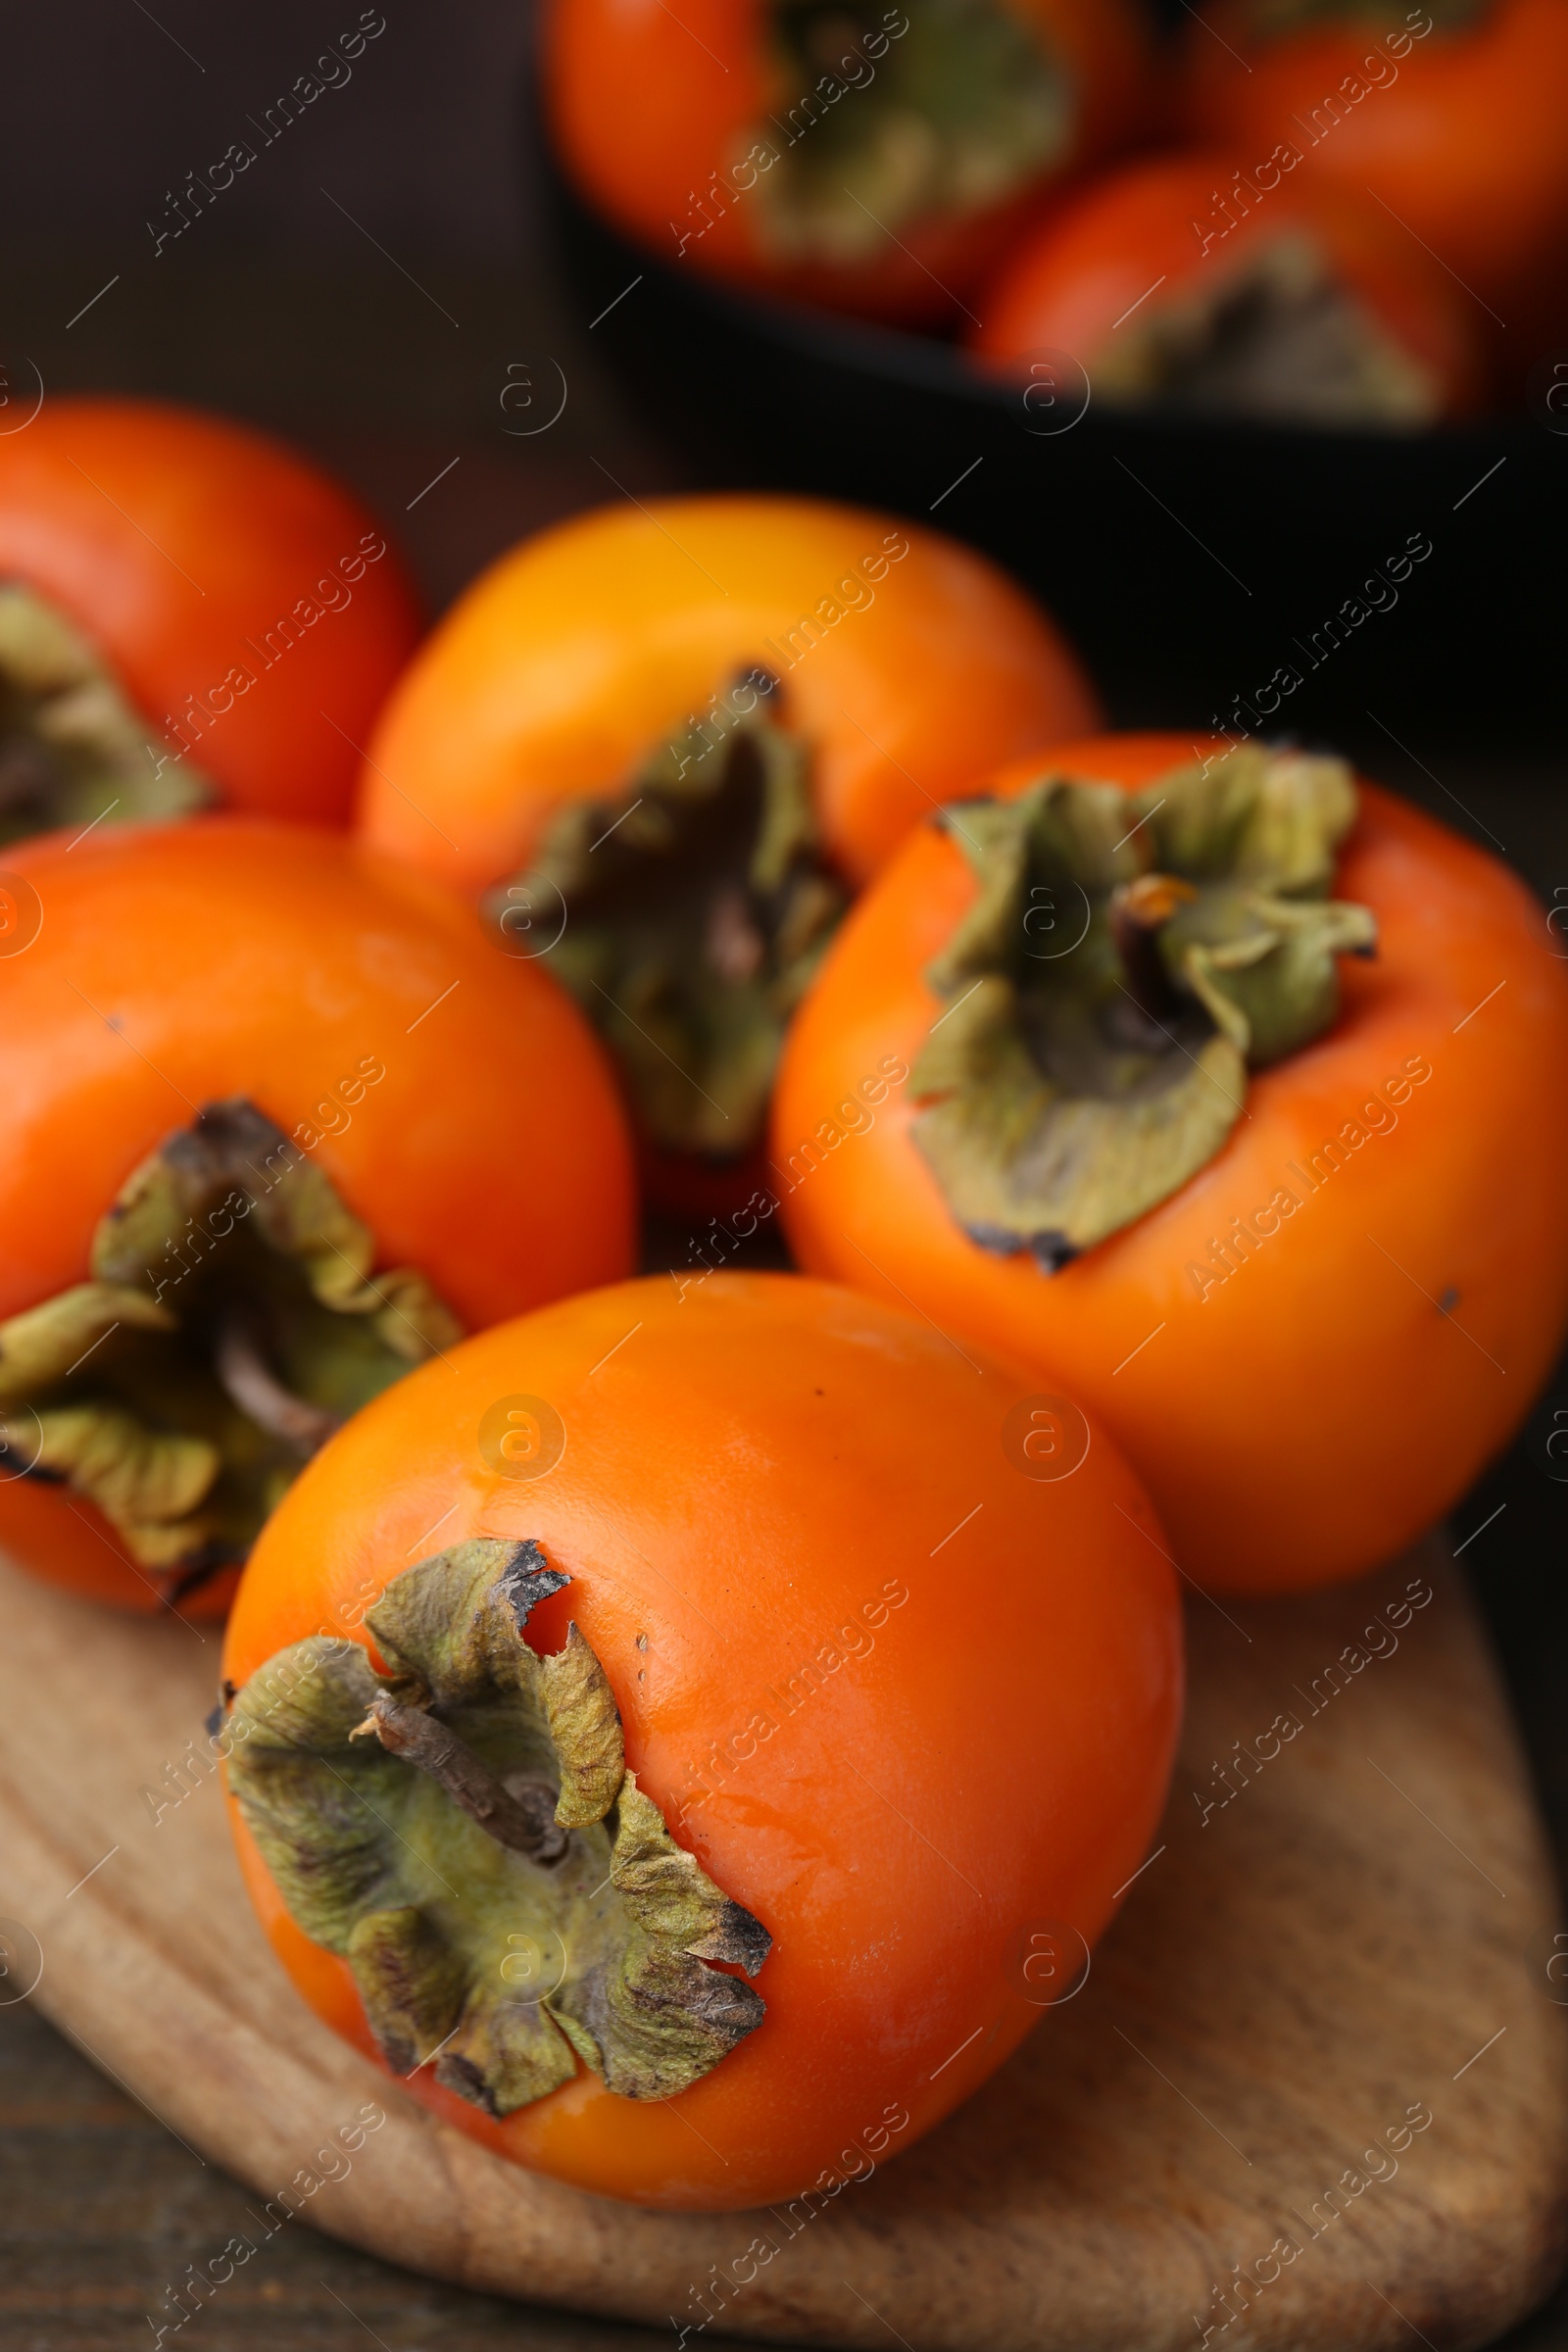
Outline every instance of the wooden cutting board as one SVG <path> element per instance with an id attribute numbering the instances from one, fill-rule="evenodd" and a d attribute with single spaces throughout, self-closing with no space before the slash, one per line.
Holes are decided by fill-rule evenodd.
<path id="1" fill-rule="evenodd" d="M 242 1893 L 213 1778 L 186 1771 L 191 1794 L 153 1817 L 211 1702 L 219 1650 L 213 1629 L 125 1621 L 74 1603 L 0 1567 L 0 1900 L 11 1965 L 34 1937 L 43 1972 L 31 1998 L 177 2133 L 256 2190 L 256 2259 L 265 2261 L 265 2203 L 298 2176 L 330 2172 L 295 2221 L 465 2285 L 688 2328 L 711 2312 L 710 2332 L 937 2352 L 1116 2352 L 1215 2343 L 1239 2346 L 1472 2346 L 1499 2330 L 1546 2291 L 1560 2258 L 1568 2174 L 1568 2010 L 1552 2003 L 1550 1870 L 1501 1690 L 1457 1573 L 1436 1543 L 1353 1588 L 1280 1603 L 1191 1604 L 1192 1703 L 1165 1826 L 1078 1990 L 975 2099 L 922 2143 L 793 2227 L 775 2214 L 665 2217 L 614 2207 L 511 2168 L 429 2117 L 303 2009 L 271 1957 Z M 350 2156 L 312 2164 L 369 2101 L 388 2119 Z"/>

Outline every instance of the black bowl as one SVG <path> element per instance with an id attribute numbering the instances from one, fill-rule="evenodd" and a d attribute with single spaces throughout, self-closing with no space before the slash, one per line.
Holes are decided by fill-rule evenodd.
<path id="1" fill-rule="evenodd" d="M 1064 357 L 1025 394 L 987 381 L 956 346 L 733 290 L 629 243 L 585 205 L 558 168 L 536 122 L 544 214 L 572 295 L 643 416 L 684 452 L 698 478 L 713 485 L 806 490 L 872 503 L 946 528 L 995 555 L 1046 601 L 1088 660 L 1119 721 L 1366 739 L 1368 713 L 1398 738 L 1541 739 L 1551 729 L 1568 594 L 1559 555 L 1568 497 L 1568 446 L 1543 397 L 1528 399 L 1554 355 L 1523 355 L 1516 414 L 1424 432 L 1323 431 L 1104 409 Z"/>

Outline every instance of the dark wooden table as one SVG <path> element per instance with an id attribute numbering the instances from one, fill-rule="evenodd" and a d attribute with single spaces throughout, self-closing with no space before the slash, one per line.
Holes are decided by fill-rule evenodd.
<path id="1" fill-rule="evenodd" d="M 525 532 L 587 504 L 688 485 L 678 464 L 644 428 L 635 401 L 601 372 L 587 321 L 538 274 L 466 278 L 448 270 L 425 287 L 371 260 L 359 271 L 221 263 L 137 276 L 130 299 L 104 303 L 67 329 L 95 262 L 67 252 L 35 259 L 11 274 L 10 350 L 35 361 L 50 391 L 110 387 L 181 396 L 269 421 L 311 445 L 379 509 L 405 541 L 437 608 L 491 557 Z M 187 2149 L 24 2003 L 0 2007 L 0 2347 L 5 2352 L 120 2352 L 154 2343 L 167 2288 L 246 2222 L 245 2192 Z M 213 2313 L 189 2324 L 189 2339 L 208 2352 L 350 2352 L 370 2342 L 397 2352 L 599 2352 L 666 2340 L 649 2331 L 504 2304 L 420 2280 L 302 2228 L 239 2273 Z M 1568 1583 L 1562 1575 L 1568 1499 L 1522 1442 L 1455 1514 L 1459 1537 L 1490 1524 L 1465 1553 L 1501 1650 L 1561 1860 L 1568 1848 Z M 1568 878 L 1568 755 L 1453 759 L 1424 742 L 1403 759 L 1372 727 L 1344 745 L 1377 774 L 1506 855 L 1546 903 Z M 559 421 L 532 439 L 508 438 L 493 403 L 497 364 L 509 355 L 563 367 L 569 396 Z M 1568 2300 L 1562 2296 L 1508 2341 L 1513 2352 L 1568 2352 Z M 681 1240 L 651 1237 L 651 1262 L 664 1264 Z"/>

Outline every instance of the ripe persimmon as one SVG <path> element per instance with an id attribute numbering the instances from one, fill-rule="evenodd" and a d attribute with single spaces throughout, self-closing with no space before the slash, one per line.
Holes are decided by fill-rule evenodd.
<path id="1" fill-rule="evenodd" d="M 1009 256 L 981 302 L 985 322 L 967 337 L 974 355 L 1002 369 L 1043 350 L 1069 352 L 1082 366 L 1097 397 L 1123 403 L 1153 402 L 1280 421 L 1419 425 L 1463 409 L 1475 396 L 1479 365 L 1464 297 L 1434 262 L 1371 206 L 1284 176 L 1291 168 L 1277 149 L 1245 185 L 1219 153 L 1184 153 L 1138 161 L 1096 181 Z"/>
<path id="2" fill-rule="evenodd" d="M 684 1295 L 662 1277 L 604 1290 L 479 1335 L 372 1402 L 302 1473 L 256 1546 L 225 1639 L 222 1753 L 246 1882 L 282 1963 L 316 2012 L 496 2153 L 601 2194 L 667 2208 L 748 2207 L 814 2190 L 905 2148 L 992 2074 L 1057 1991 L 1071 1991 L 1157 1821 L 1181 1705 L 1181 1616 L 1157 1523 L 1116 1449 L 1063 1398 L 1031 1396 L 1029 1375 L 963 1352 L 905 1311 L 790 1275 L 720 1275 Z"/>
<path id="3" fill-rule="evenodd" d="M 614 1050 L 664 1192 L 695 1199 L 704 1155 L 734 1170 L 759 1141 L 781 1030 L 845 903 L 922 813 L 998 763 L 1093 723 L 1093 691 L 1049 619 L 995 566 L 941 535 L 853 508 L 785 497 L 693 497 L 602 509 L 542 533 L 499 560 L 438 626 L 393 695 L 366 760 L 361 832 L 372 846 L 476 895 L 494 885 L 491 912 L 511 953 L 546 956 Z"/>
<path id="4" fill-rule="evenodd" d="M 1266 747 L 1136 735 L 1082 743 L 1008 773 L 910 840 L 854 910 L 795 1022 L 779 1078 L 773 1131 L 786 1231 L 807 1269 L 911 1301 L 945 1328 L 1029 1363 L 1108 1424 L 1147 1485 L 1184 1565 L 1205 1588 L 1282 1590 L 1350 1576 L 1392 1554 L 1454 1502 L 1523 1418 L 1560 1342 L 1568 1299 L 1568 1235 L 1559 1200 L 1568 1105 L 1554 1077 L 1568 1054 L 1568 984 L 1531 897 L 1494 858 L 1333 760 Z M 908 1077 L 868 1112 L 858 1083 L 880 1067 Z"/>
<path id="5" fill-rule="evenodd" d="M 37 415 L 0 436 L 0 843 L 53 827 L 173 815 L 216 803 L 248 813 L 339 827 L 348 824 L 360 748 L 419 632 L 418 609 L 399 557 L 362 505 L 296 453 L 250 427 L 162 403 L 117 398 L 42 398 Z"/>
<path id="6" fill-rule="evenodd" d="M 1142 116 L 1148 29 L 1130 0 L 914 0 L 905 6 L 823 7 L 818 0 L 695 0 L 676 16 L 657 0 L 554 0 L 545 20 L 543 63 L 547 109 L 558 152 L 581 191 L 619 228 L 668 264 L 887 320 L 930 324 L 955 314 L 1011 233 L 1064 180 L 1136 131 Z"/>
<path id="7" fill-rule="evenodd" d="M 1568 233 L 1568 148 L 1561 127 L 1568 105 L 1568 14 L 1557 0 L 1436 0 L 1410 8 L 1396 0 L 1220 0 L 1186 29 L 1187 87 L 1183 115 L 1189 136 L 1221 142 L 1246 175 L 1283 145 L 1300 159 L 1302 175 L 1382 206 L 1416 257 L 1425 247 L 1475 297 L 1477 326 L 1488 331 L 1562 322 L 1561 273 Z"/>
<path id="8" fill-rule="evenodd" d="M 434 886 L 321 831 L 216 816 L 173 826 L 102 827 L 74 845 L 59 834 L 15 848 L 0 886 L 0 1080 L 8 1128 L 0 1172 L 0 1545 L 20 1564 L 90 1596 L 143 1609 L 177 1600 L 216 1614 L 267 1510 L 327 1432 L 367 1397 L 468 1330 L 629 1269 L 633 1213 L 629 1143 L 609 1068 L 576 1009 L 541 971 L 499 958 L 472 913 Z"/>

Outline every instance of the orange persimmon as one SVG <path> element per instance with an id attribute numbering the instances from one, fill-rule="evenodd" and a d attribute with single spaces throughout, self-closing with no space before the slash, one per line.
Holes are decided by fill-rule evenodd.
<path id="1" fill-rule="evenodd" d="M 911 5 L 848 11 L 800 0 L 695 0 L 676 16 L 658 0 L 552 0 L 544 31 L 544 91 L 557 149 L 579 188 L 619 228 L 665 262 L 816 303 L 905 323 L 932 323 L 954 314 L 1017 227 L 1061 182 L 1137 130 L 1148 62 L 1148 29 L 1129 0 L 911 0 Z"/>
<path id="2" fill-rule="evenodd" d="M 540 970 L 500 958 L 471 912 L 437 887 L 322 831 L 219 816 L 173 826 L 103 827 L 74 846 L 58 835 L 15 847 L 0 885 L 0 1083 L 7 1108 L 0 1207 L 0 1545 L 21 1564 L 88 1595 L 139 1609 L 184 1595 L 207 1614 L 220 1609 L 265 1511 L 324 1435 L 368 1396 L 467 1330 L 629 1270 L 634 1198 L 628 1142 L 610 1071 L 577 1010 Z"/>
<path id="3" fill-rule="evenodd" d="M 361 746 L 419 633 L 418 607 L 399 557 L 362 505 L 297 453 L 248 426 L 150 400 L 45 397 L 33 420 L 0 435 L 0 842 L 56 825 L 172 814 L 216 803 L 248 813 L 338 827 L 348 823 Z"/>
<path id="4" fill-rule="evenodd" d="M 1202 151 L 1140 160 L 1097 180 L 1009 256 L 980 303 L 985 322 L 967 337 L 973 354 L 1000 368 L 1044 349 L 1067 351 L 1083 366 L 1096 394 L 1114 402 L 1154 401 L 1285 422 L 1422 424 L 1463 409 L 1475 395 L 1479 364 L 1463 295 L 1430 259 L 1373 207 L 1288 177 L 1277 159 L 1260 166 L 1245 190 L 1221 154 Z"/>
<path id="5" fill-rule="evenodd" d="M 773 1134 L 786 1232 L 808 1270 L 911 1301 L 943 1327 L 1027 1362 L 1104 1419 L 1147 1484 L 1183 1563 L 1205 1588 L 1284 1590 L 1353 1575 L 1395 1552 L 1454 1502 L 1518 1425 L 1559 1344 L 1568 1302 L 1568 1236 L 1559 1201 L 1568 1109 L 1554 1078 L 1568 1054 L 1568 984 L 1530 896 L 1494 858 L 1332 760 L 1172 735 L 1092 740 L 1013 770 L 909 841 L 852 914 L 793 1026 L 776 1092 Z M 873 1110 L 860 1082 L 877 1069 L 908 1074 Z"/>
<path id="6" fill-rule="evenodd" d="M 1186 30 L 1187 90 L 1182 112 L 1189 135 L 1223 143 L 1248 176 L 1270 156 L 1295 155 L 1304 176 L 1383 207 L 1415 257 L 1425 248 L 1475 297 L 1477 325 L 1490 331 L 1562 321 L 1561 278 L 1568 238 L 1568 147 L 1561 130 L 1568 100 L 1568 13 L 1557 0 L 1431 0 L 1430 6 L 1404 7 L 1396 0 L 1219 0 Z"/>
<path id="7" fill-rule="evenodd" d="M 662 1276 L 564 1301 L 469 1341 L 370 1404 L 300 1476 L 254 1550 L 225 1639 L 222 1754 L 246 1881 L 276 1951 L 308 2003 L 437 2113 L 507 2158 L 601 2194 L 667 2208 L 738 2208 L 817 2192 L 900 2152 L 977 2087 L 1082 1971 L 1157 1822 L 1181 1706 L 1181 1615 L 1157 1522 L 1114 1446 L 1064 1399 L 1031 1396 L 1029 1375 L 965 1354 L 905 1311 L 790 1275 L 719 1275 L 683 1296 Z"/>
<path id="8" fill-rule="evenodd" d="M 1049 618 L 993 564 L 937 533 L 854 508 L 785 497 L 677 498 L 597 510 L 537 536 L 498 561 L 434 631 L 391 699 L 365 764 L 361 832 L 373 847 L 474 894 L 495 885 L 490 909 L 510 954 L 547 956 L 615 1051 L 665 1191 L 701 1194 L 701 1154 L 733 1172 L 759 1140 L 779 1034 L 844 904 L 923 813 L 999 762 L 1095 723 L 1093 690 Z"/>

